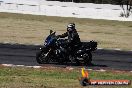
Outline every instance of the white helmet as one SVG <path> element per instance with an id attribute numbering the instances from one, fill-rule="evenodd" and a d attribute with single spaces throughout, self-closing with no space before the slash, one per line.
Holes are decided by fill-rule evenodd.
<path id="1" fill-rule="evenodd" d="M 75 24 L 73 23 L 71 23 L 67 25 L 67 31 L 73 31 L 75 28 Z"/>

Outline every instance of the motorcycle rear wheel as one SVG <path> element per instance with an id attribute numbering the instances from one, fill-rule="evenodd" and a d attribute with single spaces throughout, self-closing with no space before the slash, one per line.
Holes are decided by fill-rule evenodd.
<path id="1" fill-rule="evenodd" d="M 90 51 L 89 53 L 88 53 L 83 57 L 84 63 L 85 66 L 92 65 L 91 61 L 92 63 L 92 55 Z"/>

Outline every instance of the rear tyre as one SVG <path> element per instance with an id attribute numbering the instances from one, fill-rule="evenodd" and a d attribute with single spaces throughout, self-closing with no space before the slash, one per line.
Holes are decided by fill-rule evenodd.
<path id="1" fill-rule="evenodd" d="M 84 53 L 83 60 L 84 58 L 84 63 L 86 66 L 91 65 L 92 65 L 92 55 L 90 51 L 89 53 L 85 54 Z"/>

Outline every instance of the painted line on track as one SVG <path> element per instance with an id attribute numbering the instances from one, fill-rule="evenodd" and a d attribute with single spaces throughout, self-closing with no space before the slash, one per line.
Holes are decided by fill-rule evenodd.
<path id="1" fill-rule="evenodd" d="M 20 65 L 8 64 L 1 64 L 1 66 L 8 67 L 19 67 L 32 68 L 38 69 L 41 68 L 48 68 L 49 66 L 44 67 L 46 66 L 30 66 Z M 107 70 L 103 69 L 97 69 L 99 70 L 91 69 L 85 69 L 91 71 L 106 72 Z M 74 68 L 70 66 L 67 66 L 66 69 L 71 70 L 75 69 Z M 117 73 L 117 71 L 122 72 L 119 70 L 115 70 Z M 128 72 L 132 72 L 132 71 L 126 71 Z M 50 68 L 52 67 L 51 65 Z M 53 66 L 53 68 L 54 68 L 54 67 Z M 108 71 L 109 71 L 110 70 L 108 70 Z"/>
<path id="2" fill-rule="evenodd" d="M 9 67 L 22 67 L 35 68 L 42 68 L 42 66 L 30 66 L 20 65 L 8 64 L 1 64 L 2 66 Z"/>

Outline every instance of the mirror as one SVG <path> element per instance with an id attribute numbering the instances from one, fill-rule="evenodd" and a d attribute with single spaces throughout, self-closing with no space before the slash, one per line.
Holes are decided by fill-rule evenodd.
<path id="1" fill-rule="evenodd" d="M 50 34 L 52 34 L 53 30 L 50 30 Z"/>

